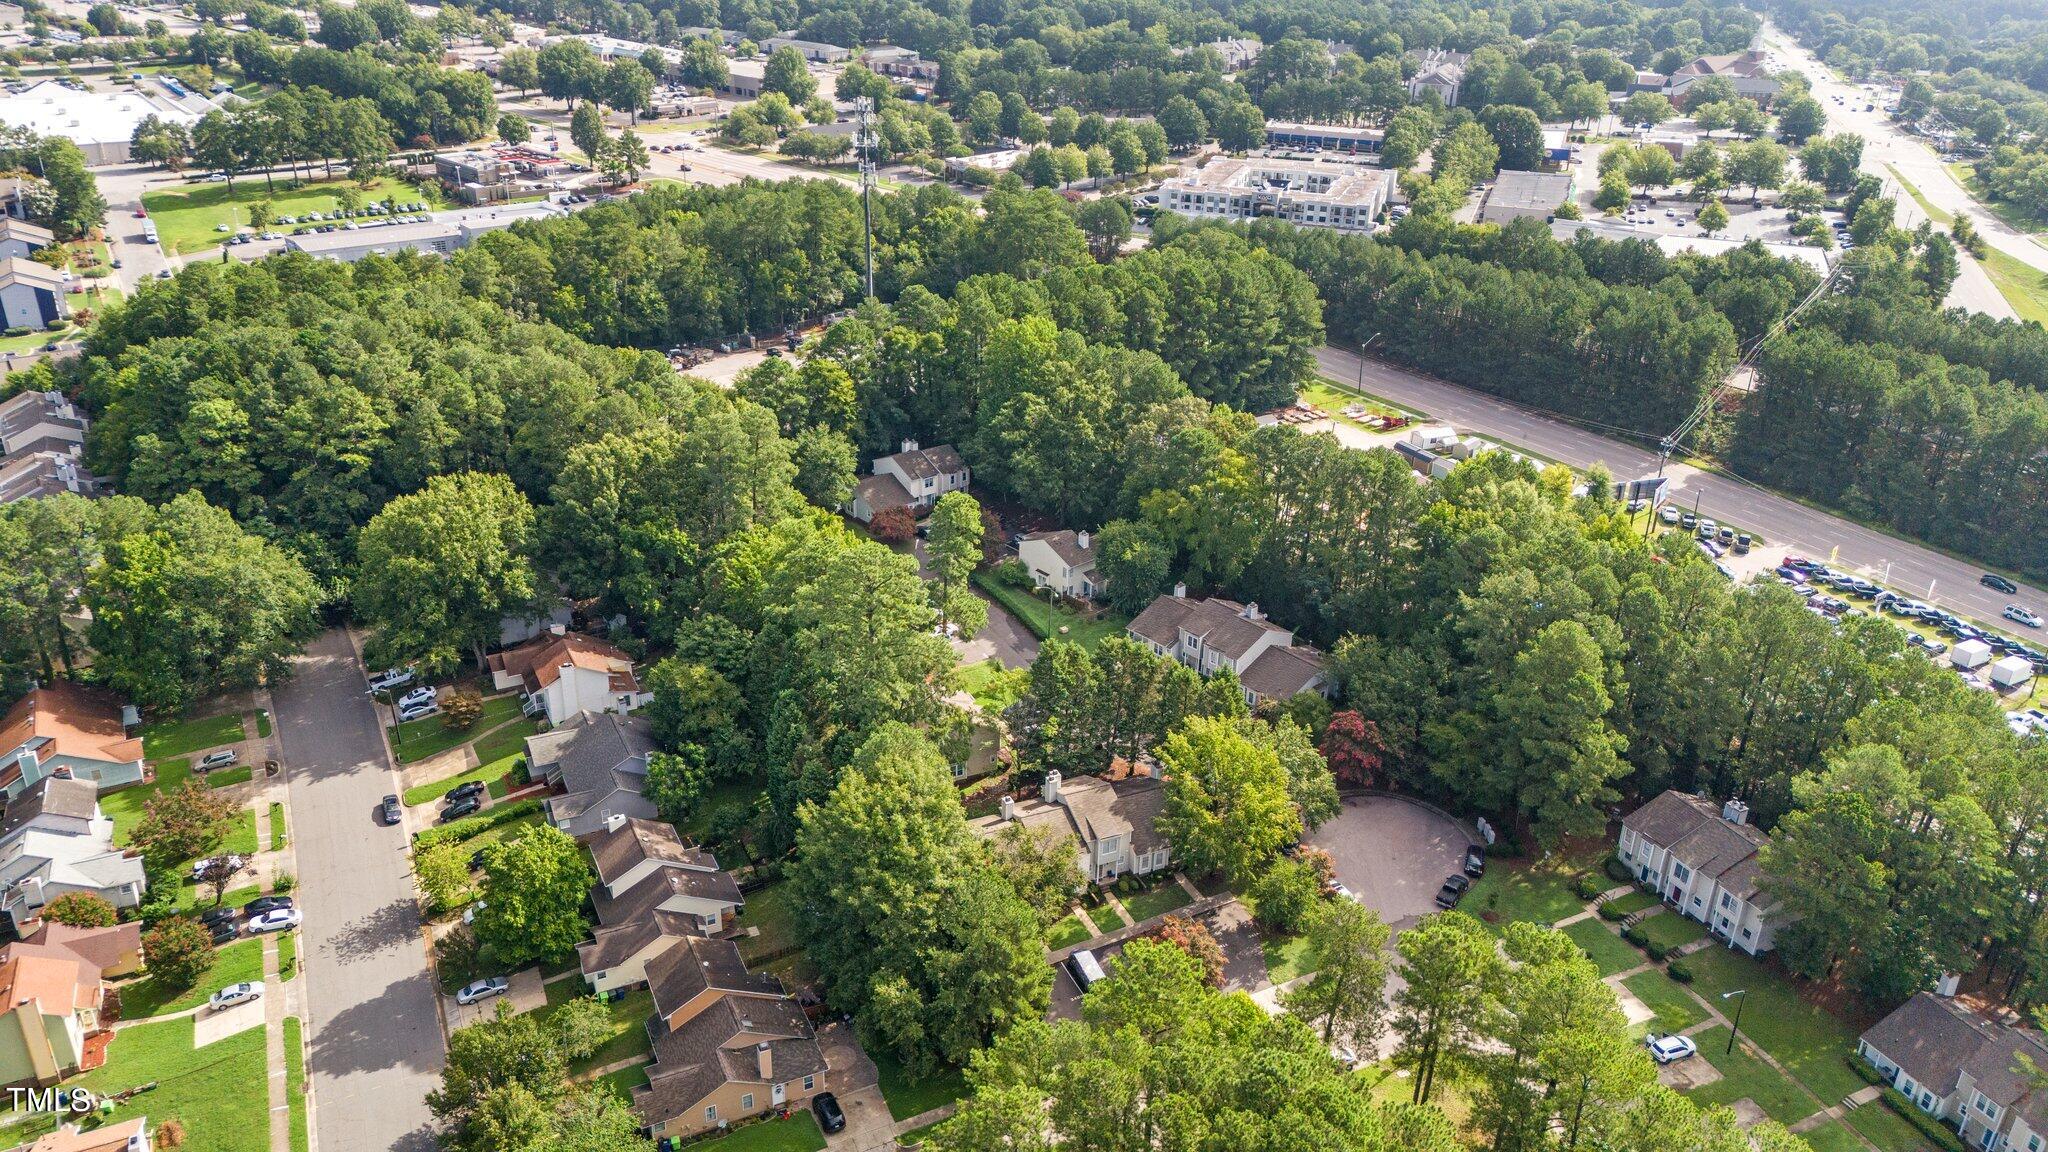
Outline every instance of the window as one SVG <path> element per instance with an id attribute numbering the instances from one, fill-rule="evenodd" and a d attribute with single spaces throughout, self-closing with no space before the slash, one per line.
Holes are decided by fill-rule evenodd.
<path id="1" fill-rule="evenodd" d="M 1930 1091 L 1923 1090 L 1920 1095 L 1919 1099 L 1921 1108 L 1926 1111 L 1934 1112 L 1934 1099 Z"/>
<path id="2" fill-rule="evenodd" d="M 1682 882 L 1688 880 L 1691 874 L 1684 864 L 1673 861 L 1673 876 L 1675 880 Z"/>
<path id="3" fill-rule="evenodd" d="M 749 1112 L 753 1110 L 755 1096 L 751 1093 L 742 1094 L 740 1105 L 743 1112 Z"/>
<path id="4" fill-rule="evenodd" d="M 2041 1137 L 2037 1134 L 2029 1137 L 2027 1144 L 2027 1152 L 2041 1152 Z"/>
<path id="5" fill-rule="evenodd" d="M 1982 1094 L 1978 1093 L 1975 1098 L 1975 1105 L 1978 1111 L 1986 1117 L 1995 1118 L 1998 1113 L 1998 1107 Z"/>
<path id="6" fill-rule="evenodd" d="M 704 1113 L 705 1119 L 707 1123 L 715 1123 L 717 1120 L 717 1105 L 710 1105 L 705 1108 Z"/>
<path id="7" fill-rule="evenodd" d="M 1734 906 L 1734 901 L 1731 894 L 1724 892 L 1721 896 L 1720 903 L 1723 908 L 1728 908 Z"/>
<path id="8" fill-rule="evenodd" d="M 803 1078 L 803 1087 L 806 1092 L 811 1091 L 815 1085 L 815 1076 L 808 1075 Z"/>
<path id="9" fill-rule="evenodd" d="M 1744 940 L 1749 940 L 1753 934 L 1752 930 L 1748 929 L 1744 929 L 1742 932 L 1742 936 Z"/>

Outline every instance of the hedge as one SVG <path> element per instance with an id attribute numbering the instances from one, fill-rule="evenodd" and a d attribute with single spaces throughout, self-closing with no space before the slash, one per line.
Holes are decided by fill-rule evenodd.
<path id="1" fill-rule="evenodd" d="M 1617 922 L 1626 918 L 1628 914 L 1610 902 L 1599 907 L 1598 912 L 1601 918 Z"/>
<path id="2" fill-rule="evenodd" d="M 1957 1132 L 1949 1128 L 1934 1117 L 1921 1110 L 1894 1088 L 1884 1087 L 1881 1094 L 1882 1103 L 1945 1152 L 1969 1152 Z"/>
<path id="3" fill-rule="evenodd" d="M 1574 883 L 1574 890 L 1579 897 L 1584 900 L 1591 900 L 1597 897 L 1606 890 L 1604 885 L 1595 877 L 1589 874 L 1579 877 Z"/>
<path id="4" fill-rule="evenodd" d="M 1622 932 L 1623 939 L 1629 943 L 1639 948 L 1646 948 L 1649 943 L 1647 935 L 1638 927 L 1630 927 Z"/>
<path id="5" fill-rule="evenodd" d="M 1666 967 L 1667 974 L 1674 980 L 1682 984 L 1690 984 L 1694 978 L 1692 970 L 1682 961 L 1673 961 Z"/>
<path id="6" fill-rule="evenodd" d="M 1635 879 L 1625 864 L 1617 856 L 1609 855 L 1603 865 L 1603 869 L 1610 878 L 1621 883 L 1630 883 Z"/>
<path id="7" fill-rule="evenodd" d="M 1886 1084 L 1887 1080 L 1883 1073 L 1864 1057 L 1856 1053 L 1848 1053 L 1844 1058 L 1851 1070 L 1868 1084 L 1882 1086 Z"/>
<path id="8" fill-rule="evenodd" d="M 459 843 L 490 829 L 541 811 L 541 800 L 534 798 L 513 803 L 493 806 L 478 814 L 420 832 L 413 838 L 416 849 L 423 850 L 442 843 Z"/>

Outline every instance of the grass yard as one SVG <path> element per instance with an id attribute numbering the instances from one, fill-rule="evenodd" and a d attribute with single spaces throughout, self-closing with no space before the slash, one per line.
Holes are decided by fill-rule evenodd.
<path id="1" fill-rule="evenodd" d="M 1866 1152 L 1865 1147 L 1853 1132 L 1841 1121 L 1830 1121 L 1801 1135 L 1818 1152 Z"/>
<path id="2" fill-rule="evenodd" d="M 700 800 L 694 809 L 678 827 L 687 838 L 700 843 L 706 838 L 720 811 L 727 808 L 737 808 L 749 812 L 765 809 L 765 802 L 762 798 L 763 788 L 759 781 L 729 780 L 716 784 Z"/>
<path id="3" fill-rule="evenodd" d="M 1177 883 L 1170 879 L 1151 890 L 1123 899 L 1123 904 L 1137 922 L 1141 922 L 1160 915 L 1177 910 L 1193 902 L 1192 897 Z"/>
<path id="4" fill-rule="evenodd" d="M 1388 1062 L 1359 1069 L 1356 1075 L 1367 1080 L 1369 1093 L 1376 1103 L 1410 1103 L 1415 1081 Z M 1455 1130 L 1462 1132 L 1471 1118 L 1471 1095 L 1468 1087 L 1455 1078 L 1455 1073 L 1441 1071 L 1428 1102 L 1440 1108 Z"/>
<path id="5" fill-rule="evenodd" d="M 301 1022 L 297 1016 L 287 1016 L 282 1023 L 286 1070 L 286 1089 L 289 1112 L 290 1144 L 291 1152 L 308 1152 L 309 1142 L 307 1109 L 304 1096 L 305 1086 L 304 1053 Z"/>
<path id="6" fill-rule="evenodd" d="M 210 789 L 224 789 L 249 782 L 253 777 L 253 768 L 249 765 L 243 764 L 229 768 L 207 773 L 206 780 Z"/>
<path id="7" fill-rule="evenodd" d="M 445 712 L 388 727 L 395 754 L 401 763 L 414 763 L 463 745 L 483 734 L 489 729 L 518 715 L 520 706 L 517 696 L 507 695 L 485 700 L 481 717 L 468 729 L 454 728 L 445 723 Z"/>
<path id="8" fill-rule="evenodd" d="M 274 802 L 270 805 L 269 814 L 270 838 L 272 850 L 282 849 L 287 842 L 286 813 L 284 803 Z"/>
<path id="9" fill-rule="evenodd" d="M 1605 907 L 1614 909 L 1623 916 L 1657 906 L 1660 902 L 1654 894 L 1637 890 L 1608 902 Z"/>
<path id="10" fill-rule="evenodd" d="M 1706 937 L 1707 931 L 1704 925 L 1674 911 L 1668 911 L 1661 914 L 1650 916 L 1639 922 L 1638 928 L 1651 942 L 1668 950 Z"/>
<path id="11" fill-rule="evenodd" d="M 1098 907 L 1088 908 L 1088 916 L 1096 925 L 1100 933 L 1110 933 L 1125 927 L 1127 923 L 1114 907 L 1106 903 Z"/>
<path id="12" fill-rule="evenodd" d="M 201 1048 L 194 1048 L 194 1020 L 185 1018 L 123 1029 L 116 1037 L 107 1064 L 76 1081 L 76 1085 L 107 1096 L 151 1081 L 156 1089 L 133 1098 L 104 1118 L 111 1124 L 146 1114 L 153 1125 L 175 1118 L 186 1128 L 181 1152 L 269 1152 L 268 1098 L 262 1087 L 266 1082 L 266 1030 L 256 1027 Z"/>
<path id="13" fill-rule="evenodd" d="M 689 1146 L 696 1152 L 818 1152 L 826 1147 L 826 1142 L 810 1111 L 806 1109 L 786 1119 L 768 1120 L 747 1125 L 726 1136 Z"/>
<path id="14" fill-rule="evenodd" d="M 651 991 L 642 988 L 606 1005 L 612 1023 L 606 1039 L 591 1056 L 570 1065 L 572 1075 L 583 1076 L 601 1067 L 634 1057 L 651 1054 L 651 1041 L 645 1026 L 654 1009 Z M 546 986 L 547 1006 L 539 1010 L 544 1024 L 561 1005 L 587 994 L 581 980 L 561 980 Z"/>
<path id="15" fill-rule="evenodd" d="M 542 814 L 536 811 L 480 832 L 461 841 L 473 852 L 489 845 L 514 839 L 543 822 Z"/>
<path id="16" fill-rule="evenodd" d="M 1302 385 L 1297 394 L 1301 403 L 1317 407 L 1328 413 L 1333 420 L 1369 431 L 1379 431 L 1344 414 L 1345 409 L 1354 406 L 1362 407 L 1371 414 L 1388 418 L 1406 415 L 1412 420 L 1416 417 L 1387 402 L 1360 392 L 1348 386 L 1324 378 Z"/>
<path id="17" fill-rule="evenodd" d="M 1707 1059 L 1722 1075 L 1722 1079 L 1686 1094 L 1698 1103 L 1729 1104 L 1745 1097 L 1751 1098 L 1771 1119 L 1790 1125 L 1818 1110 L 1820 1106 L 1795 1083 L 1764 1063 L 1747 1049 L 1746 1038 L 1736 1043 L 1732 1052 L 1723 1052 L 1730 1036 L 1727 1028 L 1718 1026 L 1694 1036 L 1700 1051 L 1699 1059 Z"/>
<path id="18" fill-rule="evenodd" d="M 977 571 L 972 578 L 974 584 L 1024 624 L 1026 628 L 1042 639 L 1058 636 L 1091 650 L 1104 638 L 1123 633 L 1128 622 L 1126 618 L 1106 612 L 1093 622 L 1063 604 L 1051 605 L 1021 589 L 1006 584 L 984 571 Z"/>
<path id="19" fill-rule="evenodd" d="M 135 1020 L 185 1010 L 203 1003 L 215 992 L 229 985 L 246 981 L 260 982 L 263 978 L 262 941 L 251 937 L 217 949 L 212 969 L 190 990 L 171 989 L 160 984 L 153 975 L 120 987 L 123 1019 Z M 119 1062 L 119 1051 L 110 1060 Z"/>
<path id="20" fill-rule="evenodd" d="M 1693 989 L 1709 1000 L 1736 989 L 1748 990 L 1742 1018 L 1743 1034 L 1765 1049 L 1822 1100 L 1835 1101 L 1865 1086 L 1847 1064 L 1844 1056 L 1855 1049 L 1856 1031 L 1843 1021 L 1802 999 L 1785 978 L 1740 954 L 1724 948 L 1712 948 L 1687 957 L 1685 962 L 1695 975 Z"/>
<path id="21" fill-rule="evenodd" d="M 535 720 L 523 716 L 513 722 L 500 726 L 477 739 L 473 749 L 480 763 L 487 763 L 524 753 L 525 739 L 539 731 Z"/>
<path id="22" fill-rule="evenodd" d="M 246 734 L 242 719 L 238 713 L 172 722 L 159 722 L 144 726 L 141 732 L 145 758 L 153 761 L 166 758 L 181 756 L 245 740 Z"/>
<path id="23" fill-rule="evenodd" d="M 272 733 L 272 720 L 267 710 L 260 709 L 257 713 L 257 738 L 268 739 Z"/>
<path id="24" fill-rule="evenodd" d="M 1879 1101 L 1850 1111 L 1846 1118 L 1847 1125 L 1868 1139 L 1884 1152 L 1934 1152 L 1933 1144 L 1908 1121 Z M 1815 1148 L 1830 1152 L 1817 1143 Z M 1836 1127 L 1841 1121 L 1827 1126 Z"/>
<path id="25" fill-rule="evenodd" d="M 296 954 L 297 934 L 296 930 L 288 930 L 278 934 L 277 950 L 280 979 L 291 979 L 296 970 Z"/>
<path id="26" fill-rule="evenodd" d="M 1077 945 L 1091 938 L 1090 932 L 1077 915 L 1069 914 L 1051 928 L 1048 939 L 1048 947 L 1055 950 Z"/>
<path id="27" fill-rule="evenodd" d="M 595 1078 L 591 1083 L 609 1087 L 622 1099 L 630 1102 L 633 1089 L 649 1084 L 646 1064 L 635 1064 Z"/>
<path id="28" fill-rule="evenodd" d="M 114 842 L 116 846 L 127 846 L 135 826 L 142 817 L 145 805 L 157 792 L 176 791 L 191 777 L 189 758 L 173 758 L 154 764 L 155 779 L 152 783 L 135 785 L 112 792 L 102 793 L 99 799 L 103 813 L 114 822 Z"/>
<path id="29" fill-rule="evenodd" d="M 742 934 L 737 941 L 743 959 L 751 965 L 756 961 L 800 946 L 802 942 L 793 908 L 793 889 L 786 883 L 776 883 L 747 895 L 743 909 L 735 924 Z M 749 927 L 759 929 L 758 936 L 748 937 L 743 934 Z"/>
<path id="30" fill-rule="evenodd" d="M 1491 861 L 1485 875 L 1475 881 L 1462 904 L 1463 909 L 1492 924 L 1521 921 L 1549 924 L 1584 910 L 1585 902 L 1572 890 L 1571 881 L 1582 871 L 1576 863 L 1559 856 L 1540 863 Z"/>
<path id="31" fill-rule="evenodd" d="M 1262 937 L 1261 944 L 1270 980 L 1277 986 L 1307 974 L 1305 967 L 1309 950 L 1309 942 L 1306 935 L 1292 936 L 1267 935 Z"/>
<path id="32" fill-rule="evenodd" d="M 1593 961 L 1603 977 L 1638 967 L 1647 961 L 1642 953 L 1610 931 L 1604 923 L 1596 919 L 1576 922 L 1562 929 Z"/>
<path id="33" fill-rule="evenodd" d="M 1657 1014 L 1646 1026 L 1646 1030 L 1662 1033 L 1678 1032 L 1706 1019 L 1706 1013 L 1682 988 L 1659 969 L 1636 974 L 1622 981 L 1622 985 Z"/>
<path id="34" fill-rule="evenodd" d="M 880 1053 L 873 1055 L 879 1077 L 879 1088 L 887 1101 L 891 1115 L 896 1121 L 902 1121 L 960 1099 L 967 1091 L 963 1072 L 956 1068 L 946 1068 L 913 1083 L 903 1066 L 889 1054 Z"/>
<path id="35" fill-rule="evenodd" d="M 487 762 L 476 768 L 408 789 L 403 793 L 403 802 L 409 806 L 427 804 L 438 800 L 462 784 L 474 782 L 485 783 L 494 797 L 502 797 L 509 790 L 503 785 L 517 758 L 516 754 Z"/>
<path id="36" fill-rule="evenodd" d="M 231 196 L 224 181 L 144 193 L 144 205 L 158 229 L 161 244 L 168 253 L 188 254 L 218 247 L 232 232 L 215 231 L 223 222 L 236 229 L 250 224 L 249 206 L 268 199 L 276 215 L 304 216 L 312 212 L 328 213 L 339 207 L 338 193 L 346 187 L 357 187 L 365 204 L 391 198 L 403 203 L 425 201 L 432 207 L 443 206 L 437 191 L 424 192 L 410 184 L 383 177 L 362 188 L 346 178 L 312 181 L 288 190 L 281 181 L 271 190 L 260 177 L 238 179 Z"/>
<path id="37" fill-rule="evenodd" d="M 992 659 L 964 666 L 958 670 L 961 689 L 973 697 L 979 707 L 987 714 L 999 714 L 1020 699 L 1028 686 L 1028 669 L 1006 670 L 996 661 Z"/>

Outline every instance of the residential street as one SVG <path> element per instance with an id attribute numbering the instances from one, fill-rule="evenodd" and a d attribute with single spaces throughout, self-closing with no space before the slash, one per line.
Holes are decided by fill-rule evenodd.
<path id="1" fill-rule="evenodd" d="M 1690 510 L 1697 496 L 1700 513 L 1758 535 L 1767 556 L 1796 553 L 1837 566 L 1849 566 L 1880 582 L 1985 623 L 2011 628 L 1999 617 L 2004 606 L 2016 602 L 2036 612 L 2048 612 L 2048 593 L 2023 583 L 2015 597 L 1978 584 L 1983 568 L 1863 527 L 1729 477 L 1674 463 L 1665 472 L 1673 480 L 1673 501 Z M 1526 449 L 1578 469 L 1604 462 L 1618 480 L 1656 475 L 1655 452 L 1608 438 L 1458 386 L 1430 379 L 1378 361 L 1367 361 L 1363 374 L 1365 391 L 1503 445 Z M 1360 361 L 1354 353 L 1326 346 L 1316 353 L 1321 371 L 1344 384 L 1359 381 Z M 1336 434 L 1349 444 L 1364 441 L 1364 434 L 1340 422 Z"/>
<path id="2" fill-rule="evenodd" d="M 296 663 L 296 676 L 273 692 L 282 751 L 289 770 L 304 942 L 305 994 L 310 1016 L 308 1077 L 315 1142 L 321 1152 L 424 1152 L 434 1146 L 423 1096 L 437 1083 L 444 1052 L 426 949 L 416 908 L 402 829 L 381 827 L 374 813 L 383 795 L 398 791 L 360 668 L 345 632 L 335 629 L 318 638 Z"/>

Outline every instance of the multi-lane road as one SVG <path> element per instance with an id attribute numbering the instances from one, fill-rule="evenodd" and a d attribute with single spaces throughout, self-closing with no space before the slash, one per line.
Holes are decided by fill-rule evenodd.
<path id="1" fill-rule="evenodd" d="M 1675 463 L 1664 470 L 1673 483 L 1674 501 L 1689 509 L 1697 502 L 1701 513 L 1757 534 L 1771 552 L 1796 553 L 1854 569 L 1903 592 L 1984 622 L 2000 624 L 2003 606 L 2016 603 L 2048 616 L 2048 594 L 2024 583 L 2018 595 L 2006 595 L 1978 583 L 1982 568 L 1887 534 L 1869 529 L 1725 475 Z M 1482 437 L 1538 454 L 1581 470 L 1599 462 L 1620 480 L 1656 475 L 1659 463 L 1655 453 L 1462 387 L 1432 379 L 1374 360 L 1363 362 L 1363 388 L 1370 393 Z M 1316 356 L 1324 374 L 1346 383 L 1361 380 L 1361 358 L 1343 349 L 1323 347 Z"/>

